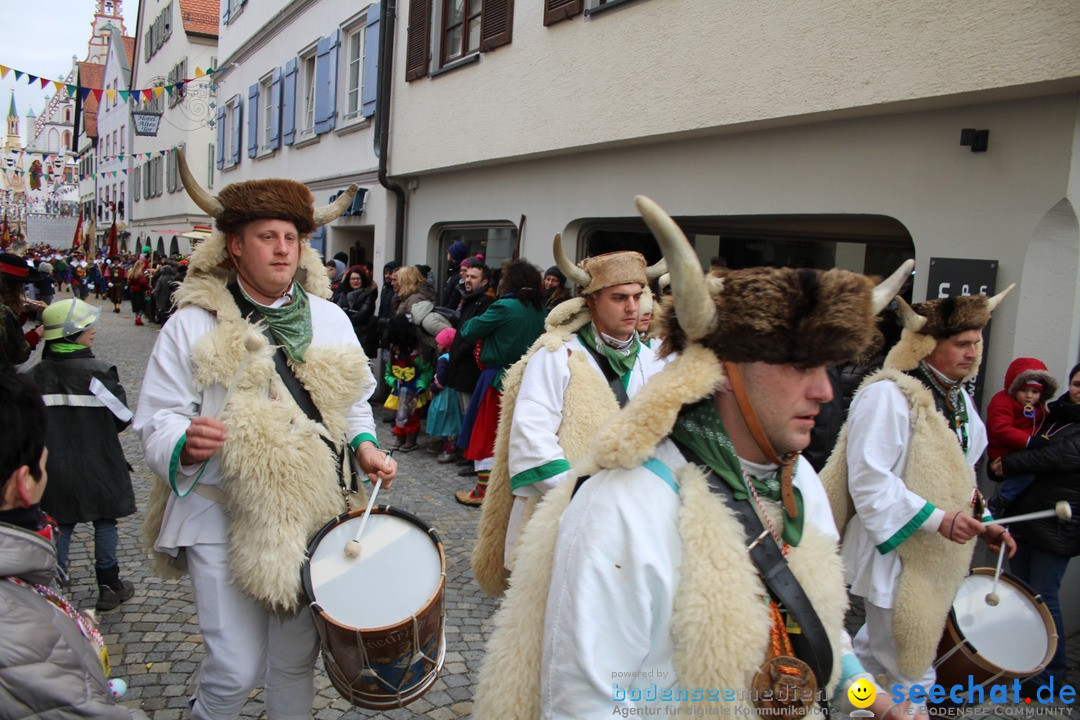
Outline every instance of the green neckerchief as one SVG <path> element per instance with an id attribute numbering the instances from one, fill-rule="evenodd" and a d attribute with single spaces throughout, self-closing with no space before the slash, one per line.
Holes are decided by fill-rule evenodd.
<path id="1" fill-rule="evenodd" d="M 920 361 L 917 377 L 930 389 L 938 409 L 945 417 L 950 427 L 955 433 L 963 451 L 967 452 L 969 446 L 967 405 L 963 397 L 962 381 L 950 382 L 945 379 L 924 361 Z"/>
<path id="2" fill-rule="evenodd" d="M 58 341 L 48 343 L 48 347 L 51 352 L 58 354 L 64 354 L 76 352 L 88 349 L 87 346 L 76 343 Z"/>
<path id="3" fill-rule="evenodd" d="M 683 407 L 671 436 L 689 447 L 725 482 L 731 487 L 737 500 L 752 500 L 747 485 L 748 480 L 752 482 L 759 497 L 779 502 L 781 498 L 780 469 L 765 477 L 759 478 L 747 474 L 744 470 L 711 397 L 693 405 Z M 802 496 L 797 488 L 793 488 L 798 516 L 793 519 L 784 512 L 782 537 L 790 546 L 798 546 L 802 537 L 804 514 Z"/>
<path id="4" fill-rule="evenodd" d="M 304 363 L 304 355 L 311 343 L 313 333 L 309 303 L 306 293 L 300 285 L 294 281 L 292 291 L 293 301 L 279 307 L 269 307 L 255 302 L 244 290 L 242 284 L 238 284 L 245 298 L 255 305 L 264 318 L 274 337 L 284 348 L 287 355 L 295 363 Z"/>
<path id="5" fill-rule="evenodd" d="M 640 342 L 635 335 L 627 349 L 621 350 L 612 347 L 599 339 L 593 323 L 588 323 L 578 331 L 579 338 L 587 347 L 591 347 L 604 354 L 612 368 L 622 380 L 624 388 L 628 386 L 629 381 L 640 347 Z"/>

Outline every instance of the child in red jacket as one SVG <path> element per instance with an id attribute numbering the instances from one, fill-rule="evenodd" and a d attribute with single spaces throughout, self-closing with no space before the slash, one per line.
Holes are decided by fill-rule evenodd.
<path id="1" fill-rule="evenodd" d="M 987 408 L 988 456 L 992 461 L 1014 451 L 1024 449 L 1038 443 L 1037 435 L 1047 414 L 1045 398 L 1055 396 L 1057 383 L 1042 361 L 1034 358 L 1017 358 L 1010 365 L 1005 376 L 1005 388 L 994 395 Z M 994 517 L 1001 517 L 1010 503 L 1017 498 L 1035 480 L 1033 475 L 1010 477 L 1002 485 L 997 495 L 988 502 L 989 508 Z"/>

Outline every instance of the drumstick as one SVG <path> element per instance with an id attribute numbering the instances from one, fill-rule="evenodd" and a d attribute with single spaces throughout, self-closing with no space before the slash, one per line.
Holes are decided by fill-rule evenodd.
<path id="1" fill-rule="evenodd" d="M 996 519 L 991 522 L 995 524 L 1006 524 L 1026 521 L 1045 518 L 1056 517 L 1063 522 L 1072 519 L 1072 513 L 1070 505 L 1068 501 L 1062 500 L 1056 503 L 1055 508 L 1046 510 L 1033 512 L 1001 519 Z"/>
<path id="2" fill-rule="evenodd" d="M 997 562 L 992 589 L 985 597 L 986 603 L 991 606 L 997 606 L 1000 600 L 996 592 L 1002 570 L 1004 557 L 1007 545 L 1002 541 Z"/>
<path id="3" fill-rule="evenodd" d="M 381 486 L 382 478 L 378 478 L 374 486 L 373 490 L 357 532 L 353 540 L 348 541 L 345 546 L 344 552 L 347 557 L 353 559 L 359 556 L 361 548 L 359 541 L 362 535 Z"/>

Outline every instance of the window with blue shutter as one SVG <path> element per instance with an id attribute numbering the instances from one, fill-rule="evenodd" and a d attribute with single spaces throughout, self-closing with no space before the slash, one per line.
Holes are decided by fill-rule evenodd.
<path id="1" fill-rule="evenodd" d="M 362 113 L 364 117 L 370 117 L 375 114 L 376 106 L 378 79 L 378 64 L 380 16 L 381 3 L 376 3 L 368 8 L 365 32 L 365 47 L 362 94 Z"/>
<path id="2" fill-rule="evenodd" d="M 225 132 L 226 130 L 225 125 L 226 107 L 223 105 L 217 108 L 216 118 L 217 144 L 216 166 L 219 170 L 224 168 Z"/>
<path id="3" fill-rule="evenodd" d="M 248 157 L 253 158 L 257 156 L 258 152 L 258 111 L 259 85 L 257 83 L 250 85 L 248 94 L 247 147 L 247 153 Z"/>
<path id="4" fill-rule="evenodd" d="M 232 121 L 230 130 L 232 143 L 231 142 L 230 164 L 233 165 L 239 164 L 241 156 L 243 101 L 241 95 L 237 94 L 229 101 L 232 108 Z"/>
<path id="5" fill-rule="evenodd" d="M 286 62 L 282 86 L 282 99 L 281 130 L 285 145 L 292 145 L 295 139 L 296 115 L 296 90 L 298 61 L 295 57 Z"/>
<path id="6" fill-rule="evenodd" d="M 337 108 L 336 103 L 336 95 L 338 68 L 338 55 L 341 33 L 340 29 L 336 29 L 330 36 L 322 38 L 317 45 L 315 80 L 316 84 L 315 107 L 315 123 L 314 128 L 317 135 L 333 129 L 336 125 Z"/>
<path id="7" fill-rule="evenodd" d="M 271 99 L 270 110 L 270 127 L 267 145 L 271 148 L 275 149 L 280 147 L 281 143 L 282 91 L 283 79 L 281 69 L 275 68 L 272 74 L 270 86 Z"/>

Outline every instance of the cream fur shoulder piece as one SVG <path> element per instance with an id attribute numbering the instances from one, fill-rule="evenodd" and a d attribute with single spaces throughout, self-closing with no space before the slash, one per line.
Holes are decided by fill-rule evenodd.
<path id="1" fill-rule="evenodd" d="M 546 320 L 546 331 L 507 372 L 503 381 L 503 392 L 494 448 L 494 459 L 477 532 L 477 539 L 472 556 L 472 568 L 479 585 L 489 596 L 498 597 L 506 590 L 508 573 L 505 564 L 506 533 L 514 500 L 509 473 L 509 451 L 510 429 L 523 374 L 528 362 L 537 352 L 561 352 L 567 341 L 592 319 L 582 298 L 574 298 L 555 307 Z M 588 439 L 599 422 L 618 409 L 618 404 L 603 378 L 577 352 L 570 356 L 571 380 L 565 395 L 564 416 L 558 434 L 567 458 L 572 460 L 586 452 Z"/>
<path id="2" fill-rule="evenodd" d="M 954 597 L 969 568 L 975 544 L 957 545 L 937 533 L 915 532 L 896 548 L 902 568 L 894 604 L 894 627 L 901 671 L 911 677 L 920 677 L 934 660 L 947 615 Z M 896 369 L 883 369 L 866 379 L 859 390 L 875 382 L 892 381 L 909 402 L 911 433 L 903 480 L 908 489 L 944 511 L 972 512 L 971 502 L 976 482 L 974 471 L 942 414 L 937 410 L 931 393 L 922 382 Z M 846 456 L 848 428 L 845 424 L 827 464 L 821 474 L 841 533 L 855 512 L 850 495 Z"/>

